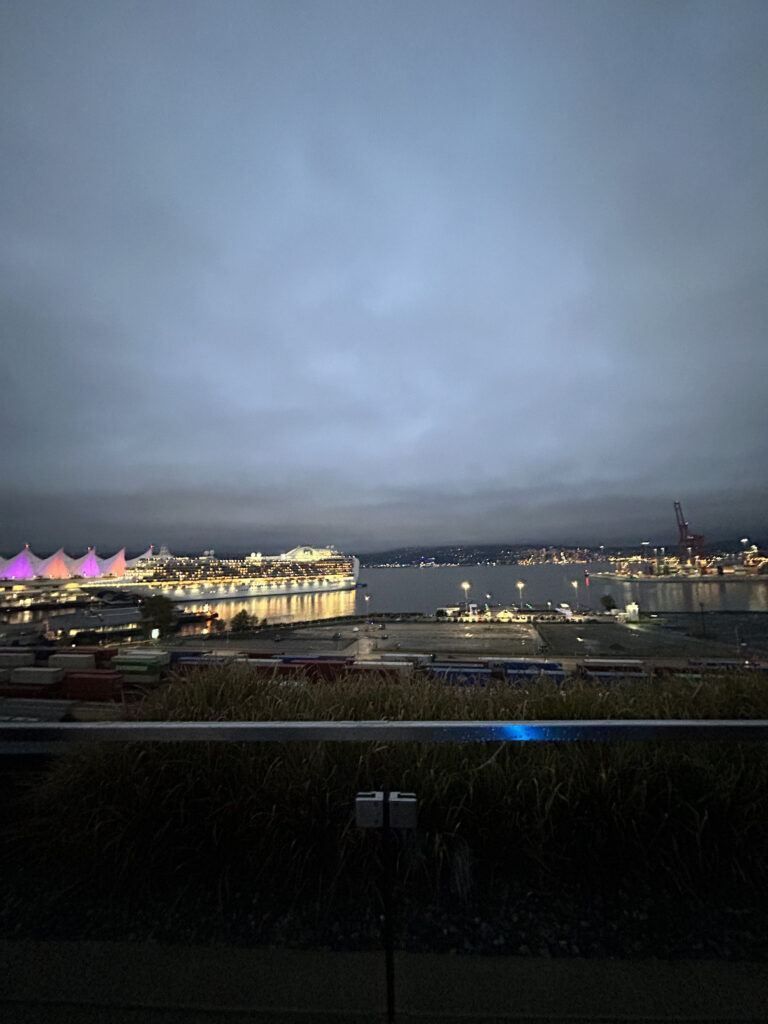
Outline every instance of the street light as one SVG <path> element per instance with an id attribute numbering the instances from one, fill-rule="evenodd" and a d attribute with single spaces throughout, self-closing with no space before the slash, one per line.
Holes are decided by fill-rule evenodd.
<path id="1" fill-rule="evenodd" d="M 516 583 L 519 593 L 519 606 L 522 610 L 522 595 L 525 584 L 523 581 L 519 581 Z"/>
<path id="2" fill-rule="evenodd" d="M 578 580 L 572 580 L 571 584 L 574 589 L 574 608 L 577 609 L 578 605 Z"/>
<path id="3" fill-rule="evenodd" d="M 464 591 L 464 596 L 465 610 L 466 614 L 469 614 L 469 610 L 468 595 L 471 585 L 468 581 L 464 581 L 461 583 L 461 587 Z"/>

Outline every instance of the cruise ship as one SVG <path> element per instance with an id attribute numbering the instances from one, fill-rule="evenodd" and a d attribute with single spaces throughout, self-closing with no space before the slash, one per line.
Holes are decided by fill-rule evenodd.
<path id="1" fill-rule="evenodd" d="M 120 589 L 142 594 L 162 594 L 175 601 L 205 601 L 249 597 L 310 594 L 355 589 L 359 573 L 359 559 L 339 552 L 333 547 L 319 548 L 308 546 L 298 546 L 287 552 L 272 557 L 253 552 L 249 557 L 240 559 L 215 558 L 212 552 L 196 558 L 172 556 L 165 548 L 158 555 L 148 551 L 146 556 L 132 561 L 119 581 Z"/>

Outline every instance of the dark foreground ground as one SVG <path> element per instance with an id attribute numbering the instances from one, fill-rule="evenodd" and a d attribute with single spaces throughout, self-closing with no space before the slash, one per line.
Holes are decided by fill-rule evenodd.
<path id="1" fill-rule="evenodd" d="M 89 1024 L 143 1022 L 172 1024 L 207 1024 L 211 1021 L 269 1024 L 309 1021 L 342 1024 L 385 1020 L 386 992 L 381 953 L 348 954 L 286 950 L 236 950 L 218 947 L 144 945 L 120 943 L 0 943 L 0 1012 L 6 1022 L 30 1024 Z M 698 1022 L 763 1022 L 768 994 L 765 972 L 760 964 L 598 960 L 590 961 L 463 957 L 397 953 L 394 959 L 394 1004 L 398 1021 L 417 1021 L 423 1024 L 463 1021 L 467 1024 L 499 1024 L 504 1021 L 568 1024 L 675 1021 Z"/>

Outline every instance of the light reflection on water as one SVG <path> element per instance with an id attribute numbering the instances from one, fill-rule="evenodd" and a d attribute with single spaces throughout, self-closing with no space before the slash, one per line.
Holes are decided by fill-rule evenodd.
<path id="1" fill-rule="evenodd" d="M 391 610 L 433 612 L 439 606 L 457 603 L 465 598 L 461 583 L 470 583 L 469 600 L 482 603 L 490 592 L 492 603 L 504 605 L 518 604 L 521 595 L 516 584 L 523 582 L 522 601 L 538 607 L 546 607 L 549 601 L 554 608 L 565 601 L 571 606 L 597 610 L 601 608 L 600 597 L 609 593 L 621 609 L 630 601 L 637 601 L 642 612 L 698 612 L 702 603 L 705 611 L 768 611 L 768 578 L 761 581 L 715 578 L 700 580 L 620 580 L 600 577 L 597 573 L 610 570 L 610 566 L 593 563 L 588 565 L 476 566 L 457 567 L 372 569 L 362 570 L 360 579 L 368 584 L 368 589 L 357 593 L 370 595 L 371 611 Z M 362 599 L 358 595 L 358 611 L 362 612 Z M 587 587 L 585 574 L 587 568 L 591 577 Z"/>
<path id="2" fill-rule="evenodd" d="M 431 614 L 438 607 L 464 600 L 462 582 L 470 582 L 469 600 L 484 602 L 488 593 L 493 604 L 517 604 L 521 596 L 516 584 L 523 581 L 522 600 L 538 607 L 555 606 L 563 602 L 583 608 L 600 609 L 600 596 L 610 594 L 621 609 L 630 601 L 638 601 L 642 612 L 700 612 L 702 604 L 705 611 L 768 611 L 768 581 L 751 581 L 730 579 L 706 581 L 667 581 L 603 579 L 595 574 L 603 567 L 593 564 L 589 566 L 578 565 L 496 566 L 362 569 L 359 580 L 366 585 L 354 591 L 248 598 L 182 606 L 189 610 L 212 609 L 227 623 L 239 611 L 246 610 L 250 615 L 273 622 L 303 621 L 355 614 L 414 611 Z M 585 567 L 590 570 L 590 586 L 586 586 Z"/>
<path id="3" fill-rule="evenodd" d="M 638 602 L 642 610 L 653 612 L 663 611 L 677 612 L 720 611 L 725 610 L 763 612 L 768 611 L 768 582 L 733 580 L 712 582 L 643 582 L 631 581 L 614 584 L 621 596 L 621 605 L 633 599 Z M 618 593 L 606 585 L 607 592 Z"/>
<path id="4" fill-rule="evenodd" d="M 205 609 L 216 612 L 225 623 L 242 609 L 262 621 L 277 622 L 306 621 L 383 612 L 419 612 L 431 614 L 439 607 L 464 601 L 463 581 L 470 583 L 469 601 L 482 603 L 486 600 L 499 605 L 518 604 L 521 594 L 516 584 L 523 582 L 522 600 L 539 608 L 562 603 L 599 610 L 601 595 L 610 594 L 621 609 L 630 601 L 637 601 L 643 613 L 715 611 L 739 611 L 768 612 L 768 579 L 652 580 L 623 580 L 598 577 L 601 565 L 588 565 L 489 566 L 362 569 L 359 579 L 365 585 L 355 590 L 221 600 L 204 604 L 200 601 L 179 605 L 183 610 L 200 612 Z M 3 620 L 17 623 L 43 620 L 58 612 L 25 608 L 5 611 Z M 186 625 L 181 632 L 199 632 L 200 622 Z M 590 587 L 586 587 L 585 567 L 590 569 Z"/>
<path id="5" fill-rule="evenodd" d="M 272 623 L 326 619 L 355 614 L 355 592 L 350 590 L 336 592 L 257 597 L 214 601 L 204 604 L 197 602 L 180 606 L 183 611 L 201 611 L 209 609 L 218 613 L 219 618 L 228 623 L 238 612 L 245 611 L 254 618 Z M 181 632 L 196 632 L 198 628 L 196 624 L 188 629 L 182 628 Z"/>

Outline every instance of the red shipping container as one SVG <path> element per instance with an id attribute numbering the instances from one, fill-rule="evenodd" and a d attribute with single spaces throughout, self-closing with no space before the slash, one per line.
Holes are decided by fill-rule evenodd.
<path id="1" fill-rule="evenodd" d="M 73 700 L 90 701 L 118 701 L 123 699 L 123 677 L 121 673 L 111 670 L 72 671 L 65 675 L 62 686 L 65 698 Z"/>

